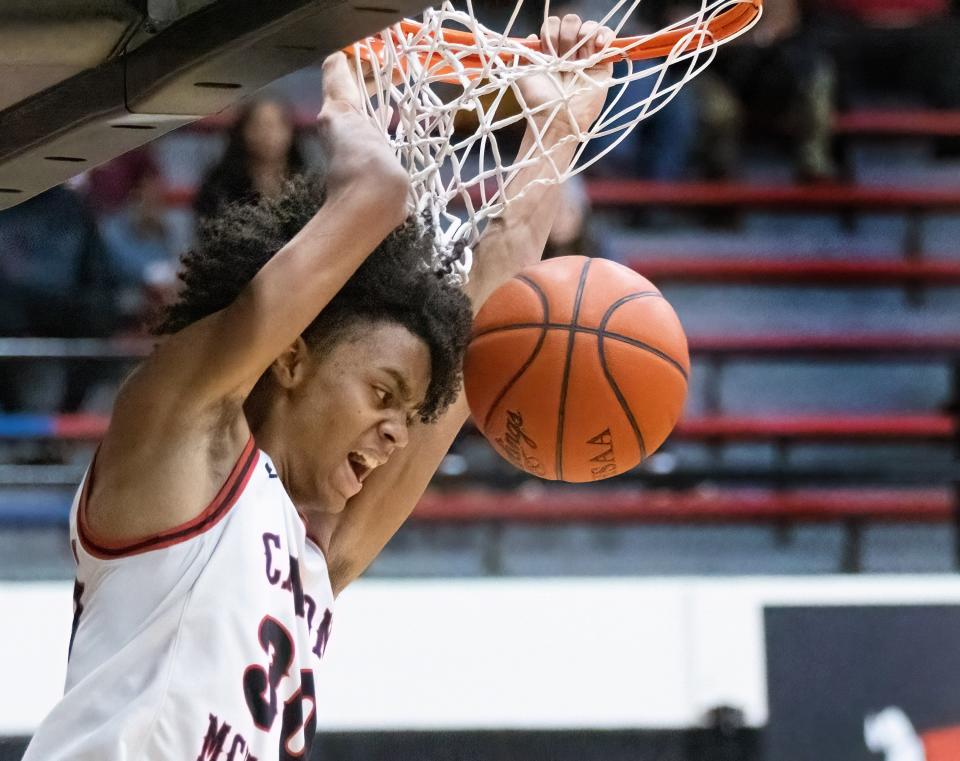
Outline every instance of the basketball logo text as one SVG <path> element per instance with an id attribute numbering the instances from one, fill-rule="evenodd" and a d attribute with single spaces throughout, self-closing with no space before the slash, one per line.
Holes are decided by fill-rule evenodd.
<path id="1" fill-rule="evenodd" d="M 523 419 L 519 412 L 508 410 L 506 432 L 504 436 L 495 440 L 511 462 L 521 469 L 539 476 L 545 475 L 545 471 L 539 460 L 531 454 L 529 450 L 537 450 L 537 444 L 523 429 Z"/>
<path id="2" fill-rule="evenodd" d="M 594 437 L 588 439 L 587 444 L 598 446 L 597 454 L 590 458 L 590 462 L 599 464 L 591 467 L 592 480 L 597 480 L 614 475 L 617 471 L 612 435 L 608 427 Z"/>

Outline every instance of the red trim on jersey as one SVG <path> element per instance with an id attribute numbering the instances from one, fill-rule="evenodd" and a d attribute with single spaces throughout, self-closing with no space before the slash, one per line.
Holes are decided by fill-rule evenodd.
<path id="1" fill-rule="evenodd" d="M 260 457 L 252 434 L 241 455 L 222 487 L 209 505 L 195 518 L 165 531 L 132 542 L 118 543 L 107 542 L 94 536 L 86 524 L 85 515 L 89 493 L 92 487 L 93 463 L 82 490 L 77 515 L 77 529 L 81 544 L 86 552 L 100 559 L 113 559 L 142 553 L 171 546 L 191 539 L 213 527 L 227 514 L 244 490 Z"/>

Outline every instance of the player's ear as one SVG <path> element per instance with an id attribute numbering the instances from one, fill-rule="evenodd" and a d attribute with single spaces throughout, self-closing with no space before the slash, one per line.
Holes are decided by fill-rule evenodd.
<path id="1" fill-rule="evenodd" d="M 270 371 L 276 383 L 283 388 L 289 389 L 298 386 L 307 377 L 309 370 L 309 348 L 303 338 L 299 336 L 273 361 Z"/>

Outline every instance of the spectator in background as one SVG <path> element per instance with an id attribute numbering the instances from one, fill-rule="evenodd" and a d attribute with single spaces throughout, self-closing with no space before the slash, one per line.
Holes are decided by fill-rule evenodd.
<path id="1" fill-rule="evenodd" d="M 131 195 L 143 176 L 148 173 L 159 174 L 159 170 L 150 144 L 134 149 L 106 163 L 92 169 L 83 176 L 81 185 L 89 207 L 98 218 L 120 211 L 129 201 Z"/>
<path id="2" fill-rule="evenodd" d="M 955 4 L 948 0 L 804 0 L 803 37 L 830 55 L 836 61 L 843 103 L 864 95 L 920 96 L 928 106 L 945 109 L 960 108 L 960 22 Z"/>
<path id="3" fill-rule="evenodd" d="M 93 216 L 79 195 L 67 186 L 60 186 L 0 213 L 0 334 L 7 336 L 46 336 L 50 337 L 107 336 L 115 329 L 117 316 L 116 291 L 117 279 Z"/>
<path id="4" fill-rule="evenodd" d="M 175 296 L 176 276 L 179 243 L 173 233 L 164 199 L 166 184 L 156 165 L 151 161 L 143 162 L 137 161 L 128 175 L 130 189 L 126 204 L 100 219 L 100 228 L 107 246 L 111 269 L 114 273 L 120 290 L 119 303 L 125 328 L 139 330 L 155 309 L 167 303 Z"/>
<path id="5" fill-rule="evenodd" d="M 675 92 L 665 106 L 662 97 L 654 97 L 651 102 L 653 107 L 664 106 L 638 124 L 629 136 L 621 140 L 619 133 L 594 139 L 589 146 L 588 157 L 605 154 L 590 170 L 591 174 L 603 176 L 622 176 L 663 181 L 685 180 L 690 171 L 696 136 L 697 112 L 696 94 L 689 85 Z M 627 20 L 619 35 L 630 36 L 652 33 L 696 10 L 693 5 L 671 1 L 644 0 Z M 561 14 L 571 12 L 590 18 L 603 18 L 613 5 L 613 0 L 580 0 L 550 10 Z M 629 82 L 618 103 L 620 108 L 650 99 L 657 77 L 646 77 Z M 665 90 L 680 80 L 684 67 L 682 63 L 669 68 L 660 90 Z M 625 76 L 630 65 L 621 61 L 614 66 L 615 76 Z M 642 61 L 634 65 L 634 71 L 640 71 L 663 61 Z M 608 97 L 608 106 L 617 96 L 619 88 L 613 88 Z"/>
<path id="6" fill-rule="evenodd" d="M 763 20 L 747 36 L 724 47 L 697 84 L 700 114 L 698 161 L 707 179 L 725 179 L 735 176 L 741 163 L 742 146 L 750 142 L 748 136 L 756 130 L 774 133 L 787 140 L 795 177 L 800 182 L 832 181 L 838 174 L 832 158 L 832 125 L 835 106 L 835 67 L 829 53 L 811 39 L 803 22 L 798 0 L 765 0 Z"/>
<path id="7" fill-rule="evenodd" d="M 685 179 L 689 175 L 695 146 L 698 108 L 695 90 L 689 84 L 672 95 L 669 102 L 658 111 L 640 122 L 629 136 L 617 143 L 618 134 L 596 138 L 590 145 L 589 156 L 595 156 L 616 143 L 599 161 L 591 173 L 603 176 L 623 176 L 668 182 Z M 619 104 L 635 104 L 650 98 L 656 77 L 648 77 L 629 82 Z M 679 81 L 682 65 L 671 67 L 661 86 L 662 91 Z M 615 75 L 626 74 L 627 64 L 618 62 L 615 66 Z M 657 107 L 664 99 L 656 96 L 651 102 Z"/>
<path id="8" fill-rule="evenodd" d="M 288 104 L 274 97 L 260 97 L 248 101 L 241 107 L 236 121 L 229 131 L 226 151 L 223 157 L 206 176 L 199 190 L 195 204 L 198 217 L 202 218 L 215 215 L 222 204 L 238 201 L 255 202 L 262 198 L 278 195 L 286 180 L 303 171 L 305 162 L 296 140 L 294 112 Z"/>
<path id="9" fill-rule="evenodd" d="M 673 182 L 697 173 L 709 179 L 726 179 L 736 176 L 741 165 L 742 147 L 757 127 L 788 139 L 795 176 L 802 181 L 832 180 L 837 172 L 832 160 L 831 131 L 834 103 L 834 75 L 829 54 L 804 36 L 798 0 L 764 0 L 764 17 L 751 34 L 722 48 L 707 70 L 679 91 L 660 111 L 639 124 L 634 133 L 610 151 L 597 168 L 599 174 L 617 174 Z M 622 34 L 652 33 L 698 12 L 700 3 L 683 0 L 644 0 Z M 654 77 L 631 82 L 622 102 L 635 104 L 649 96 Z M 667 86 L 678 81 L 684 72 L 683 63 L 672 66 L 663 84 Z M 613 141 L 602 137 L 591 148 L 594 155 Z M 624 73 L 626 64 L 618 64 L 617 74 Z"/>
<path id="10" fill-rule="evenodd" d="M 118 325 L 117 278 L 93 217 L 80 196 L 67 186 L 60 186 L 0 213 L 0 335 L 12 337 L 101 337 L 110 335 Z M 67 378 L 56 367 L 16 362 L 0 371 L 0 407 L 10 411 L 58 408 L 70 411 L 80 403 L 88 380 L 82 369 L 74 369 Z"/>

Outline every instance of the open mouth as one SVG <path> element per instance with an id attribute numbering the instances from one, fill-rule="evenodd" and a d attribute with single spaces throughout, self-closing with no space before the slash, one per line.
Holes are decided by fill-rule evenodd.
<path id="1" fill-rule="evenodd" d="M 375 466 L 369 463 L 367 459 L 362 453 L 356 452 L 350 452 L 348 455 L 348 461 L 358 481 L 362 483 L 366 476 L 372 471 Z"/>

